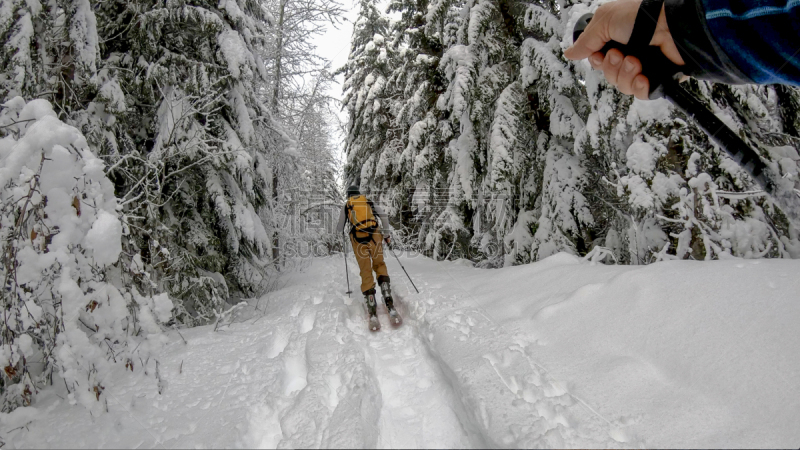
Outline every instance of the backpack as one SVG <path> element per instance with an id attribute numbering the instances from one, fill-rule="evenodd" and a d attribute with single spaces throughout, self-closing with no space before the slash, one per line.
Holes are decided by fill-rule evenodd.
<path id="1" fill-rule="evenodd" d="M 377 231 L 378 223 L 375 217 L 372 206 L 372 202 L 367 199 L 363 194 L 349 198 L 346 204 L 346 214 L 352 226 L 351 232 L 358 242 L 367 241 L 372 240 L 372 235 Z"/>

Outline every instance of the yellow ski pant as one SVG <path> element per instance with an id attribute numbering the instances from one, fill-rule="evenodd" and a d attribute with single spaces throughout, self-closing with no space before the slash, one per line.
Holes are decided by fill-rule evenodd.
<path id="1" fill-rule="evenodd" d="M 375 288 L 375 282 L 372 272 L 374 271 L 378 278 L 378 282 L 389 281 L 388 271 L 383 256 L 383 247 L 382 243 L 383 237 L 381 233 L 374 232 L 371 240 L 364 243 L 358 243 L 351 233 L 350 237 L 356 259 L 359 267 L 361 280 L 361 292 L 365 293 Z"/>

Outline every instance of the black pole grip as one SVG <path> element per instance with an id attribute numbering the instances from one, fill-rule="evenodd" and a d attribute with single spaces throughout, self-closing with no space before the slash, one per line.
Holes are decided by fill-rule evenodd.
<path id="1" fill-rule="evenodd" d="M 681 72 L 681 68 L 668 59 L 657 47 L 650 47 L 643 51 L 631 45 L 624 44 L 614 41 L 610 41 L 599 51 L 604 54 L 613 49 L 618 49 L 623 55 L 636 57 L 641 62 L 642 68 L 642 74 L 646 76 L 649 81 L 650 93 L 649 98 L 654 99 L 663 97 L 663 91 L 661 88 L 665 81 L 673 79 L 677 74 Z M 587 27 L 594 14 L 589 13 L 584 15 L 577 21 L 573 30 L 573 42 L 577 41 L 579 37 Z"/>

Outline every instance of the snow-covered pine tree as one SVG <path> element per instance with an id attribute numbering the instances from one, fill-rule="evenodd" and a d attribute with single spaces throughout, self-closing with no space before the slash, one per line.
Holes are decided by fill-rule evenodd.
<path id="1" fill-rule="evenodd" d="M 561 40 L 566 26 L 565 21 L 559 19 L 559 12 L 569 8 L 569 2 L 545 2 L 530 3 L 524 8 L 522 20 L 526 37 L 521 46 L 520 82 L 528 94 L 528 100 L 536 120 L 538 134 L 535 153 L 536 165 L 542 168 L 542 175 L 534 183 L 537 197 L 532 215 L 522 215 L 526 222 L 515 225 L 520 232 L 519 241 L 513 241 L 513 253 L 524 255 L 529 252 L 530 261 L 542 259 L 559 251 L 581 253 L 588 250 L 587 241 L 594 219 L 583 192 L 587 184 L 586 173 L 581 156 L 574 151 L 574 141 L 585 125 L 576 111 L 584 101 L 579 79 L 574 75 L 562 56 Z M 530 249 L 525 247 L 530 241 Z"/>
<path id="2" fill-rule="evenodd" d="M 570 34 L 560 30 L 559 22 L 568 30 L 587 9 L 582 3 L 572 6 L 566 3 L 546 12 L 531 6 L 525 22 L 534 30 L 553 30 L 559 42 L 550 41 L 550 51 L 543 50 L 541 37 L 529 38 L 523 57 L 530 65 L 550 68 L 553 78 L 538 76 L 534 85 L 541 89 L 542 82 L 556 88 L 551 91 L 550 130 L 553 136 L 560 136 L 571 149 L 562 160 L 568 163 L 557 172 L 560 179 L 568 169 L 573 183 L 553 189 L 552 181 L 545 180 L 545 188 L 571 197 L 550 204 L 565 213 L 571 212 L 575 227 L 567 220 L 558 225 L 559 231 L 572 230 L 569 246 L 565 241 L 554 248 L 586 252 L 594 245 L 603 244 L 613 249 L 619 261 L 638 264 L 674 257 L 704 259 L 731 254 L 744 257 L 777 256 L 787 257 L 796 254 L 797 234 L 765 196 L 742 194 L 756 188 L 742 169 L 725 156 L 692 121 L 665 101 L 643 102 L 623 96 L 609 86 L 584 62 L 564 65 L 561 53 L 571 42 Z M 781 108 L 771 88 L 747 86 L 735 87 L 692 81 L 693 90 L 744 136 L 751 133 L 751 143 L 767 150 L 768 142 L 755 136 L 771 135 L 785 142 L 788 138 L 780 117 Z M 762 152 L 767 159 L 780 160 L 788 172 L 796 171 L 796 150 L 783 146 L 777 149 Z M 546 217 L 551 211 L 543 211 L 537 222 L 537 234 L 548 224 Z M 541 258 L 551 252 L 541 253 L 535 238 L 531 249 L 533 258 Z M 791 104 L 790 95 L 783 104 Z M 558 21 L 558 10 L 564 11 Z"/>
<path id="3" fill-rule="evenodd" d="M 432 3 L 396 1 L 390 4 L 390 10 L 400 12 L 402 18 L 394 27 L 394 43 L 399 46 L 400 65 L 390 80 L 403 99 L 395 99 L 397 113 L 394 126 L 406 135 L 398 140 L 404 147 L 398 161 L 404 185 L 397 198 L 410 198 L 420 244 L 438 258 L 463 256 L 487 260 L 492 265 L 503 264 L 505 237 L 514 227 L 518 212 L 533 209 L 533 199 L 522 186 L 531 184 L 529 175 L 533 160 L 527 150 L 536 139 L 525 93 L 519 83 L 519 46 L 522 41 L 522 30 L 506 4 L 495 2 L 466 3 L 446 1 Z M 365 172 L 371 175 L 370 160 L 362 157 Z M 376 182 L 374 175 L 361 180 L 371 185 Z M 396 184 L 381 188 L 386 191 L 397 188 Z"/>
<path id="4" fill-rule="evenodd" d="M 665 102 L 634 102 L 612 89 L 585 62 L 573 63 L 565 60 L 561 52 L 571 44 L 571 29 L 578 17 L 598 6 L 561 0 L 528 3 L 509 1 L 438 2 L 395 0 L 389 10 L 401 13 L 391 40 L 398 53 L 397 72 L 389 77 L 394 115 L 391 124 L 404 148 L 392 178 L 376 177 L 373 166 L 386 158 L 389 143 L 348 147 L 350 171 L 360 170 L 361 185 L 411 199 L 419 228 L 413 243 L 432 250 L 436 258 L 467 256 L 490 265 L 522 263 L 544 258 L 560 250 L 583 255 L 599 244 L 611 248 L 620 262 L 639 264 L 673 257 L 703 259 L 731 255 L 747 257 L 797 257 L 798 235 L 770 199 L 755 191 L 752 181 L 686 117 Z M 689 87 L 786 174 L 797 173 L 797 124 L 792 111 L 797 111 L 797 89 L 786 87 L 733 87 L 693 81 Z M 366 83 L 355 79 L 346 89 L 359 93 Z M 351 126 L 362 118 L 357 114 L 351 117 Z M 355 134 L 352 140 L 373 138 Z"/>
<path id="5" fill-rule="evenodd" d="M 388 19 L 378 10 L 374 0 L 361 0 L 359 4 L 359 14 L 355 22 L 348 62 L 336 72 L 344 75 L 343 89 L 345 93 L 343 102 L 349 113 L 345 146 L 348 157 L 348 163 L 345 170 L 346 183 L 361 183 L 366 191 L 370 190 L 375 193 L 381 193 L 382 183 L 376 178 L 383 178 L 391 174 L 391 166 L 395 158 L 391 155 L 381 156 L 391 138 L 391 125 L 393 121 L 391 90 L 389 79 L 396 69 L 397 57 L 391 42 L 387 40 L 390 30 Z M 383 162 L 376 175 L 374 166 L 379 158 Z"/>
<path id="6" fill-rule="evenodd" d="M 287 186 L 303 178 L 303 188 L 339 203 L 328 128 L 331 122 L 324 93 L 329 77 L 320 71 L 314 92 L 304 92 L 300 83 L 284 84 L 287 98 L 300 99 L 296 109 L 279 110 L 279 120 L 270 106 L 272 88 L 279 85 L 273 59 L 275 20 L 270 16 L 268 4 L 251 0 L 183 1 L 178 2 L 59 0 L 48 3 L 8 0 L 0 8 L 0 33 L 4 43 L 0 51 L 0 97 L 4 103 L 2 133 L 30 140 L 15 117 L 26 108 L 24 98 L 48 98 L 55 112 L 74 144 L 68 151 L 78 155 L 75 167 L 62 169 L 79 175 L 90 169 L 93 182 L 104 189 L 106 223 L 118 222 L 120 258 L 91 260 L 91 245 L 76 235 L 63 243 L 65 255 L 76 255 L 77 281 L 67 321 L 60 319 L 60 297 L 44 295 L 54 281 L 70 278 L 45 268 L 41 280 L 11 278 L 18 257 L 4 261 L 5 303 L 17 322 L 5 324 L 2 343 L 10 381 L 3 384 L 4 409 L 29 401 L 41 377 L 29 375 L 25 335 L 33 339 L 34 356 L 42 354 L 48 379 L 58 365 L 70 390 L 76 377 L 102 378 L 104 359 L 125 361 L 129 342 L 106 330 L 107 325 L 131 338 L 156 333 L 165 322 L 192 325 L 215 319 L 232 295 L 253 293 L 264 288 L 272 275 L 272 237 L 303 211 L 285 209 L 292 200 L 273 196 L 281 176 Z M 23 184 L 4 200 L 4 248 L 49 252 L 61 238 L 42 211 L 62 204 L 37 191 L 35 184 L 49 164 L 30 168 L 32 178 L 4 180 Z M 293 2 L 297 22 L 315 13 L 313 29 L 295 27 L 289 22 L 283 65 L 286 79 L 302 77 L 309 41 L 321 24 L 340 12 L 337 2 Z M 96 185 L 75 186 L 72 205 L 92 236 L 96 214 L 90 208 L 81 216 L 81 202 L 96 202 L 84 189 Z M 89 352 L 72 360 L 52 355 L 61 349 Z M 19 210 L 19 194 L 26 185 L 32 200 Z M 102 399 L 102 384 L 89 384 L 96 401 Z M 35 334 L 42 324 L 54 334 L 45 338 Z M 79 319 L 86 337 L 73 333 L 74 321 Z M 90 346 L 65 347 L 77 338 Z M 76 304 L 88 311 L 75 317 Z M 147 345 L 134 345 L 140 353 L 150 350 Z M 20 152 L 3 150 L 3 158 Z M 2 141 L 16 149 L 11 137 Z"/>
<path id="7" fill-rule="evenodd" d="M 269 187 L 272 179 L 271 160 L 278 158 L 274 144 L 282 139 L 273 129 L 281 129 L 256 94 L 268 75 L 256 49 L 265 45 L 266 17 L 259 3 L 248 0 L 228 0 L 221 2 L 168 2 L 155 8 L 139 7 L 134 3 L 126 3 L 123 15 L 111 3 L 97 11 L 109 34 L 104 57 L 110 78 L 117 78 L 133 98 L 124 102 L 125 110 L 115 113 L 119 124 L 114 131 L 116 145 L 107 140 L 103 146 L 116 171 L 110 172 L 120 193 L 141 222 L 132 224 L 148 231 L 133 235 L 131 253 L 140 255 L 154 276 L 153 283 L 164 285 L 170 293 L 181 299 L 177 313 L 184 323 L 208 321 L 223 308 L 230 292 L 253 292 L 268 275 L 270 232 L 264 225 L 270 223 Z M 103 129 L 88 109 L 81 122 L 84 127 Z"/>
<path id="8" fill-rule="evenodd" d="M 0 35 L 3 39 L 0 96 L 5 108 L 2 132 L 9 147 L 2 157 L 18 153 L 13 140 L 31 139 L 13 116 L 26 108 L 18 97 L 48 99 L 67 136 L 80 136 L 60 145 L 78 162 L 62 170 L 76 175 L 61 188 L 74 191 L 68 207 L 14 174 L 2 183 L 22 183 L 1 205 L 8 214 L 4 227 L 3 249 L 20 248 L 15 257 L 54 258 L 56 246 L 66 255 L 57 270 L 40 265 L 44 271 L 40 280 L 10 278 L 16 259 L 4 261 L 4 304 L 14 312 L 14 323 L 5 322 L 2 345 L 11 379 L 2 385 L 7 409 L 30 400 L 37 383 L 59 369 L 70 390 L 76 377 L 101 380 L 105 359 L 124 363 L 129 342 L 118 335 L 143 338 L 168 322 L 190 325 L 213 320 L 233 293 L 253 293 L 270 274 L 271 224 L 276 210 L 270 202 L 273 161 L 280 160 L 291 139 L 257 95 L 267 87 L 269 74 L 257 50 L 267 44 L 268 16 L 259 3 L 251 0 L 187 1 L 176 2 L 61 0 L 47 3 L 6 1 L 0 9 Z M 61 219 L 42 212 L 60 205 L 65 221 L 73 208 L 81 221 L 81 232 L 92 236 L 95 223 L 119 224 L 120 258 L 91 259 L 89 239 L 50 223 Z M 45 362 L 45 375 L 28 376 L 28 347 Z M 94 402 L 102 399 L 102 383 L 82 383 L 78 401 L 85 403 L 87 385 Z M 19 191 L 32 194 L 28 209 L 19 209 Z M 29 165 L 31 180 L 40 179 L 49 163 L 37 168 Z M 70 303 L 61 302 L 58 289 L 70 287 Z M 101 191 L 106 204 L 100 209 L 95 198 Z M 53 335 L 36 334 L 40 324 Z M 89 171 L 93 181 L 79 181 Z M 101 243 L 115 249 L 113 240 Z"/>
<path id="9" fill-rule="evenodd" d="M 3 61 L 11 61 L 16 75 L 1 80 L 3 99 L 13 95 L 48 98 L 63 121 L 81 128 L 94 152 L 105 160 L 122 208 L 125 227 L 125 248 L 121 265 L 143 265 L 144 273 L 124 282 L 136 282 L 143 291 L 167 290 L 176 300 L 176 318 L 186 324 L 212 320 L 232 291 L 252 292 L 267 275 L 271 232 L 262 225 L 270 216 L 268 187 L 275 143 L 282 140 L 279 126 L 256 94 L 268 75 L 256 49 L 265 45 L 267 18 L 260 4 L 251 0 L 157 2 L 68 0 L 49 3 L 13 2 L 0 21 L 5 42 Z"/>

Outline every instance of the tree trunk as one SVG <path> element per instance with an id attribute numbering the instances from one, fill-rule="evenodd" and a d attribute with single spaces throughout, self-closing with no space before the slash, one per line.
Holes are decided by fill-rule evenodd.
<path id="1" fill-rule="evenodd" d="M 275 62 L 275 79 L 273 88 L 272 105 L 273 114 L 277 117 L 279 112 L 279 100 L 281 84 L 282 58 L 284 15 L 287 0 L 281 0 L 280 4 L 278 24 L 277 25 L 277 36 Z M 278 230 L 276 229 L 273 236 L 273 263 L 278 270 L 280 270 L 280 243 Z M 273 170 L 272 195 L 274 208 L 277 210 L 279 199 L 277 166 Z"/>
<path id="2" fill-rule="evenodd" d="M 277 26 L 277 36 L 275 62 L 275 80 L 273 88 L 272 105 L 273 114 L 277 115 L 279 111 L 279 100 L 281 83 L 283 40 L 283 32 L 285 9 L 287 0 L 281 0 L 280 4 L 279 15 Z"/>

